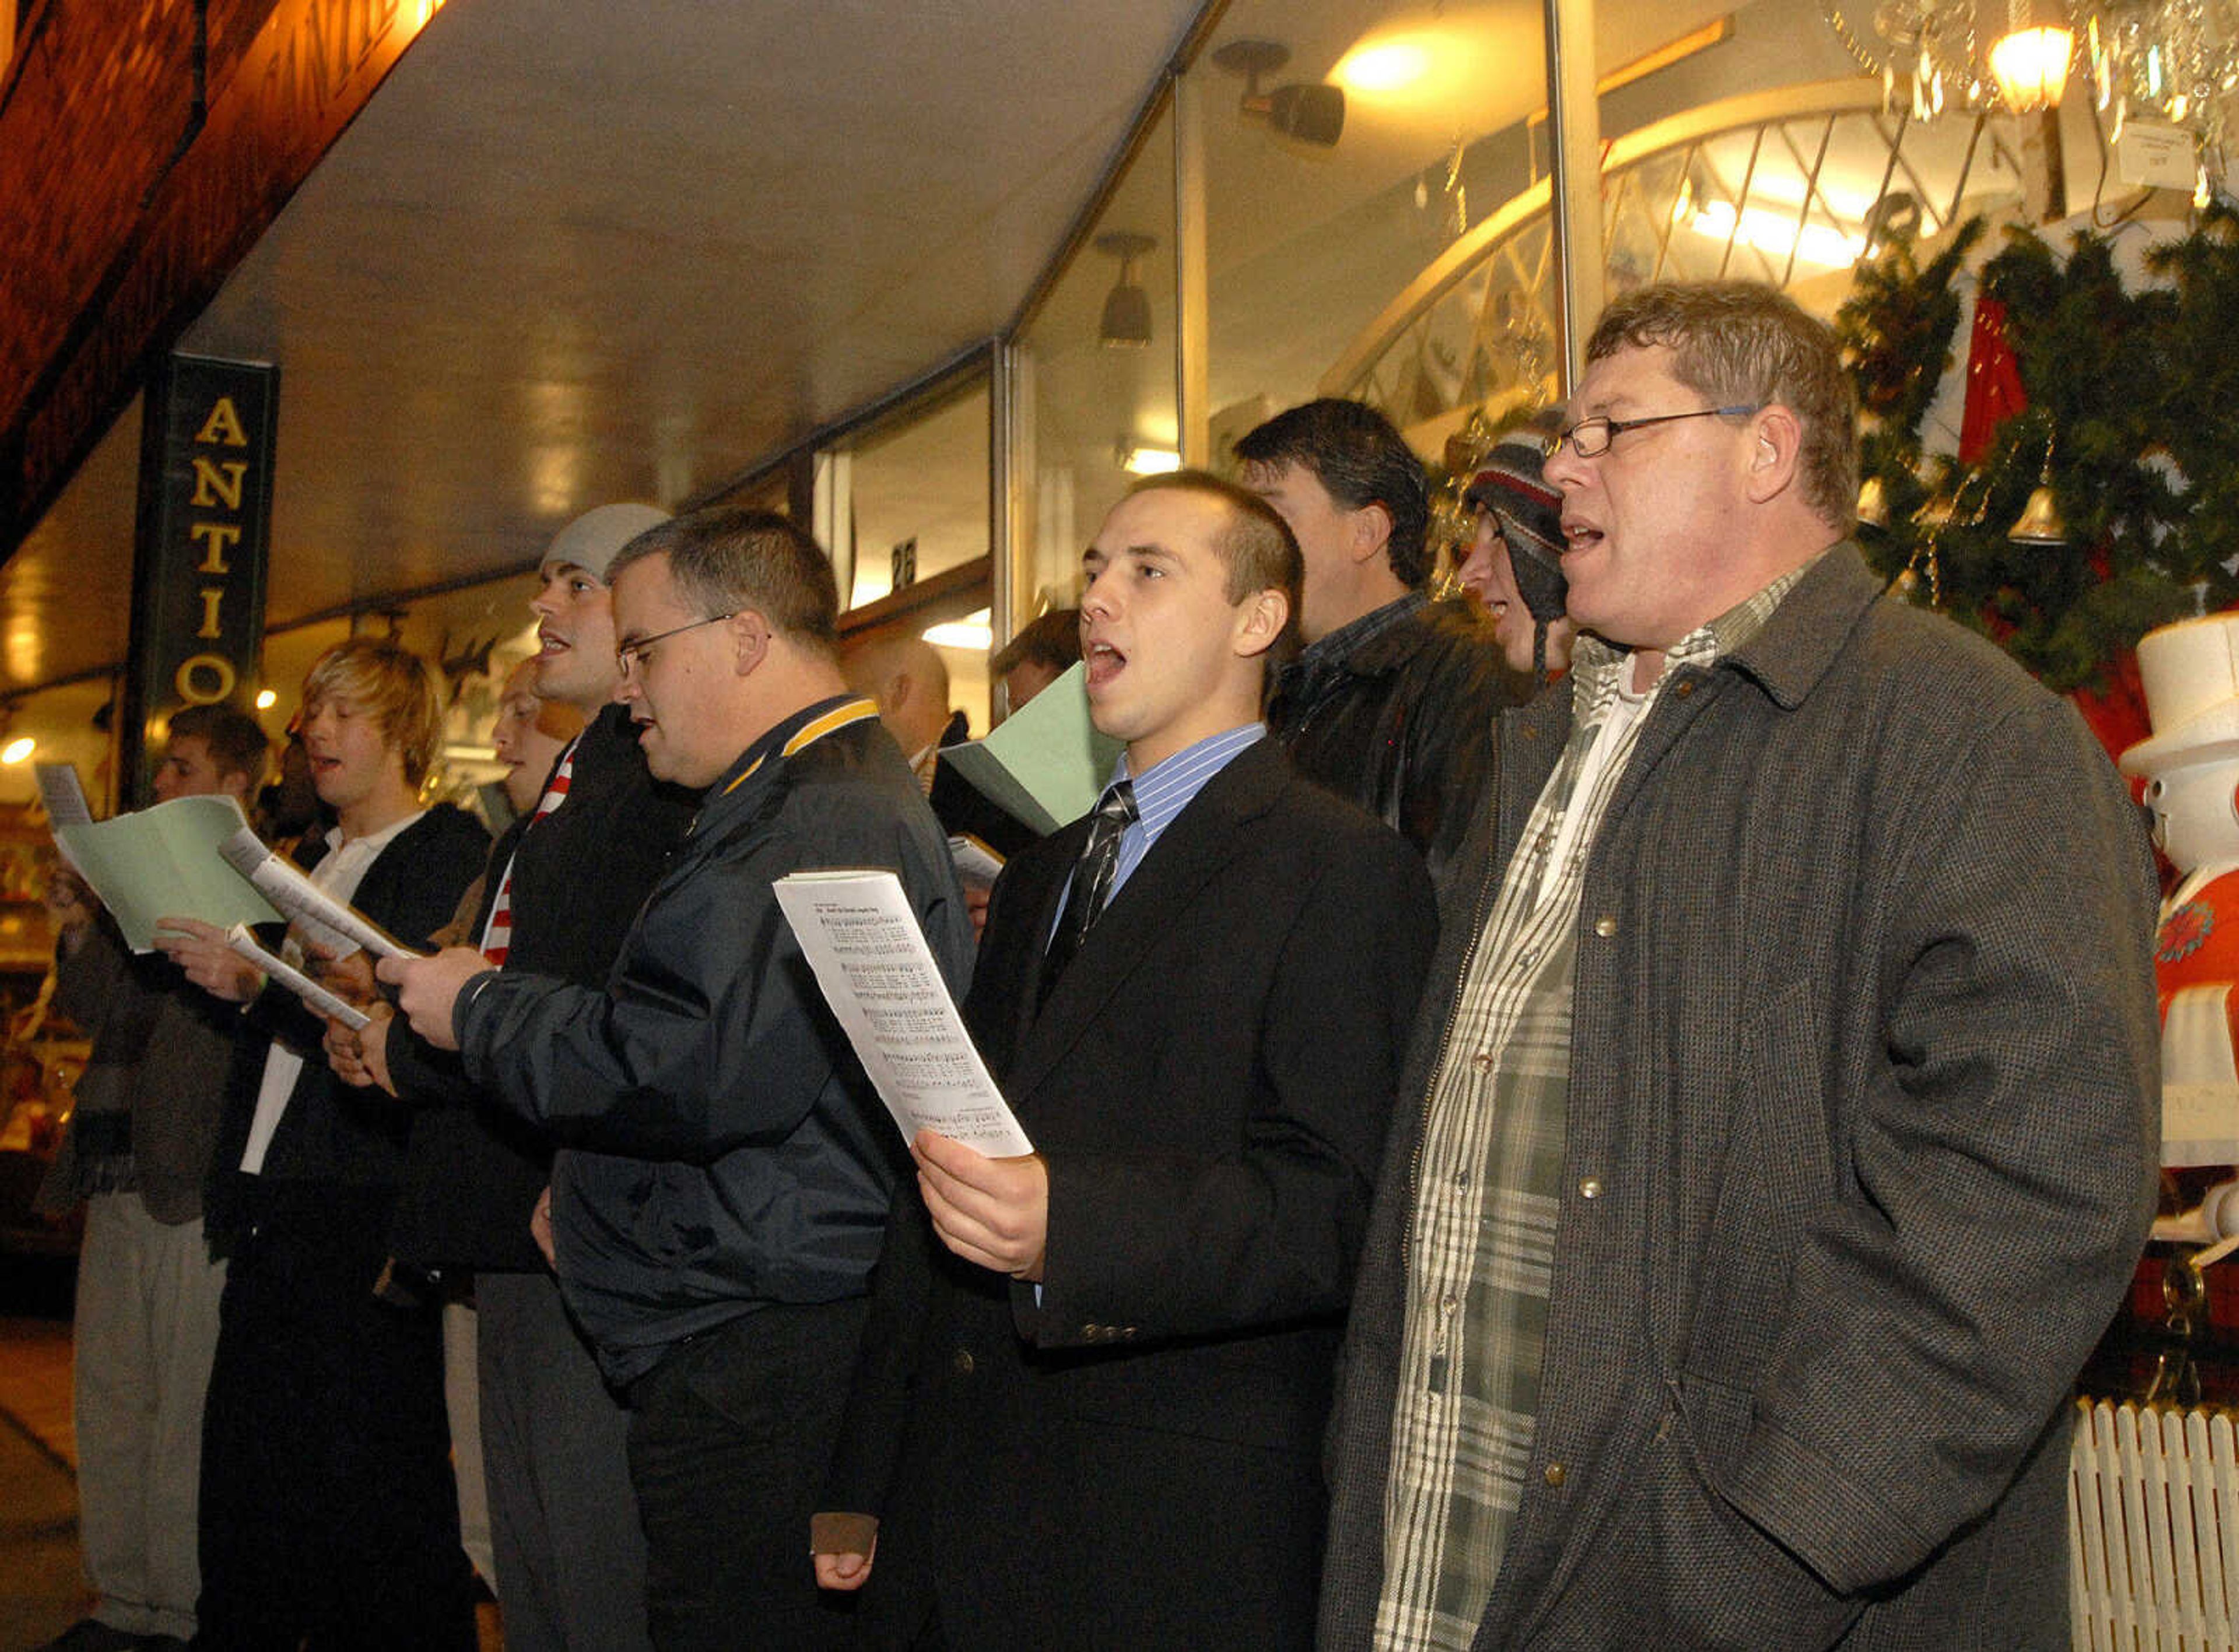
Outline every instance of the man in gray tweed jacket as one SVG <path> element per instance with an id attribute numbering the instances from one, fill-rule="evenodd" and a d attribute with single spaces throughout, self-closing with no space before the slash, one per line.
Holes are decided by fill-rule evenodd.
<path id="1" fill-rule="evenodd" d="M 1990 646 L 1881 592 L 1846 536 L 1857 485 L 1853 402 L 1831 335 L 1770 289 L 1722 283 L 1651 288 L 1621 298 L 1601 320 L 1547 481 L 1562 489 L 1571 614 L 1583 629 L 1571 684 L 1500 720 L 1498 777 L 1449 894 L 1445 932 L 1361 1266 L 1330 1444 L 1333 1499 L 1320 1632 L 1332 1649 L 2063 1647 L 2069 1386 L 2116 1305 L 2143 1242 L 2152 1198 L 2157 1096 L 2152 867 L 2128 795 L 2076 716 Z"/>

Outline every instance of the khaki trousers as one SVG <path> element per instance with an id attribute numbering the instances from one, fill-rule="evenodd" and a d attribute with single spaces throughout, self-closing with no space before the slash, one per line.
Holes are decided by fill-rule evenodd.
<path id="1" fill-rule="evenodd" d="M 101 1621 L 127 1633 L 192 1637 L 200 1579 L 197 1560 L 197 1492 L 203 1406 L 216 1337 L 224 1266 L 209 1259 L 201 1219 L 170 1226 L 152 1217 L 136 1192 L 95 1195 L 89 1202 L 76 1297 L 74 1397 L 83 1566 Z"/>

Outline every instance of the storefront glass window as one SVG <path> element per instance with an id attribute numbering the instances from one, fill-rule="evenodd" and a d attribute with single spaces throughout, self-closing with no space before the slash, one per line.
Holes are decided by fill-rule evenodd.
<path id="1" fill-rule="evenodd" d="M 965 711 L 975 734 L 988 729 L 987 658 L 991 639 L 989 382 L 980 371 L 814 455 L 816 535 L 831 550 L 842 589 L 844 641 L 856 647 L 874 633 L 921 636 L 939 648 L 949 673 L 951 707 Z"/>
<path id="2" fill-rule="evenodd" d="M 1545 100 L 1537 7 L 1405 6 L 1360 0 L 1238 0 L 1191 74 L 1206 102 L 1212 453 L 1226 462 L 1235 439 L 1268 415 L 1319 394 L 1359 394 L 1384 407 L 1426 459 L 1438 456 L 1458 407 L 1538 379 L 1551 364 L 1543 330 L 1526 324 L 1487 338 L 1471 311 L 1438 316 L 1403 370 L 1374 385 L 1339 381 L 1350 346 L 1404 294 L 1537 175 L 1529 122 Z M 1342 100 L 1342 128 L 1281 132 L 1270 105 L 1290 96 Z"/>
<path id="3" fill-rule="evenodd" d="M 1013 355 L 1019 418 L 1014 462 L 1021 490 L 1013 626 L 1047 608 L 1072 604 L 1078 588 L 1080 555 L 1101 518 L 1139 473 L 1179 462 L 1176 377 L 1174 121 L 1170 109 L 1156 120 L 1082 246 L 1026 327 Z"/>

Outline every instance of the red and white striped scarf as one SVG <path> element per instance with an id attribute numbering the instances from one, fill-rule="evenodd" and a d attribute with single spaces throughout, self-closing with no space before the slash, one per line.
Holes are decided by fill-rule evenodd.
<path id="1" fill-rule="evenodd" d="M 487 922 L 480 949 L 491 967 L 502 968 L 508 954 L 512 925 L 510 894 L 513 860 L 510 857 Z M 571 742 L 560 760 L 531 817 L 527 831 L 556 810 L 568 793 L 576 742 Z"/>

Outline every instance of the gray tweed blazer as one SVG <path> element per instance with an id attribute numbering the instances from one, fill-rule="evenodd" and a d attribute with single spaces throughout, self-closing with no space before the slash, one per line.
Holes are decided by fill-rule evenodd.
<path id="1" fill-rule="evenodd" d="M 2150 1216 L 2158 1118 L 2153 874 L 2137 811 L 2077 717 L 1984 641 L 1881 594 L 1854 547 L 1842 546 L 1810 570 L 1756 640 L 1712 668 L 1683 670 L 1656 706 L 1591 854 L 1581 911 L 1565 1175 L 1535 1447 L 1503 1572 L 1476 1639 L 1478 1648 L 2055 1648 L 2067 1645 L 2064 1529 L 2069 1389 L 2129 1279 Z M 1333 1499 L 1319 1633 L 1328 1649 L 1367 1644 L 1382 1576 L 1385 1476 L 1406 1284 L 1405 1239 L 1428 1087 L 1489 895 L 1566 736 L 1570 695 L 1558 688 L 1499 720 L 1496 790 L 1457 875 L 1359 1273 L 1328 1448 Z"/>

